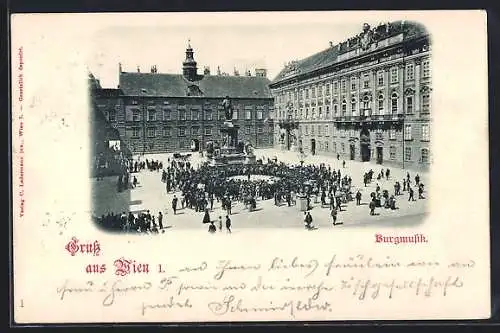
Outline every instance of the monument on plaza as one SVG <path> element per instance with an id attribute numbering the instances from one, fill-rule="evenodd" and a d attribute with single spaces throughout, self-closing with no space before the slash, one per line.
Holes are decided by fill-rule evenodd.
<path id="1" fill-rule="evenodd" d="M 221 127 L 222 141 L 222 145 L 211 158 L 212 165 L 241 164 L 255 162 L 255 157 L 253 154 L 253 150 L 243 152 L 238 149 L 238 134 L 239 126 L 233 123 L 233 116 L 234 110 L 228 95 L 226 96 L 222 102 L 222 106 L 224 110 L 225 120 Z"/>

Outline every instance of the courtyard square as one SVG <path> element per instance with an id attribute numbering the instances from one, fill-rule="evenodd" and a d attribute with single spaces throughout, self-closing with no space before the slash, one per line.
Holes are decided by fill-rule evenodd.
<path id="1" fill-rule="evenodd" d="M 346 167 L 342 168 L 342 160 L 325 156 L 301 156 L 297 153 L 272 149 L 255 150 L 256 158 L 275 158 L 290 165 L 300 165 L 300 160 L 304 159 L 304 165 L 324 163 L 336 170 L 340 169 L 342 174 L 352 177 L 353 194 L 359 189 L 362 194 L 361 205 L 357 206 L 354 200 L 342 205 L 342 211 L 338 213 L 337 223 L 343 223 L 333 227 L 329 208 L 321 206 L 320 200 L 312 197 L 310 211 L 313 218 L 313 225 L 318 229 L 349 228 L 371 226 L 392 227 L 416 225 L 423 222 L 428 212 L 429 193 L 424 193 L 425 199 L 420 199 L 415 195 L 416 201 L 408 201 L 408 193 L 403 191 L 401 196 L 396 196 L 396 210 L 376 208 L 374 217 L 369 215 L 370 192 L 374 192 L 378 183 L 382 190 L 387 189 L 390 194 L 394 192 L 394 181 L 401 181 L 406 177 L 407 170 L 391 168 L 390 180 L 383 179 L 377 180 L 376 176 L 366 188 L 363 183 L 363 174 L 372 168 L 377 175 L 385 166 L 354 161 L 346 161 Z M 92 198 L 94 203 L 93 212 L 95 216 L 100 216 L 109 212 L 120 213 L 129 211 L 135 214 L 148 211 L 156 217 L 160 211 L 163 215 L 163 224 L 167 232 L 174 232 L 178 229 L 198 229 L 205 232 L 208 226 L 202 223 L 204 213 L 187 208 L 180 208 L 174 216 L 171 206 L 172 198 L 176 195 L 179 199 L 183 193 L 179 191 L 167 193 L 165 184 L 161 180 L 162 171 L 143 170 L 132 174 L 138 181 L 137 187 L 121 192 L 117 192 L 117 177 L 107 177 L 101 180 L 92 179 L 94 189 Z M 298 205 L 288 206 L 285 201 L 280 206 L 276 206 L 273 199 L 265 200 L 257 199 L 257 208 L 249 212 L 242 202 L 233 201 L 231 218 L 233 230 L 249 228 L 304 228 L 304 213 L 300 211 Z M 214 206 L 210 213 L 211 220 L 217 222 L 220 215 L 224 222 L 226 213 L 222 208 L 220 202 L 214 201 Z M 166 168 L 168 158 L 172 158 L 172 154 L 141 155 L 141 160 L 160 160 Z M 196 169 L 204 160 L 199 153 L 193 153 L 189 160 Z M 418 172 L 422 182 L 427 185 L 427 173 Z M 412 181 L 417 173 L 409 170 Z M 263 178 L 253 174 L 253 178 Z"/>

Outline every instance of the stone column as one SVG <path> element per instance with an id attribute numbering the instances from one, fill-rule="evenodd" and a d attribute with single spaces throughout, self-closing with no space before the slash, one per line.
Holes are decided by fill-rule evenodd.
<path id="1" fill-rule="evenodd" d="M 421 63 L 421 59 L 419 58 L 415 60 L 414 79 L 415 85 L 414 108 L 414 112 L 416 116 L 419 116 L 420 112 L 421 105 L 420 96 L 420 79 Z"/>
<path id="2" fill-rule="evenodd" d="M 398 110 L 397 114 L 404 114 L 405 112 L 405 101 L 404 90 L 405 72 L 405 64 L 406 63 L 402 62 L 398 64 L 398 73 L 399 77 L 398 84 L 398 100 L 399 98 L 398 105 Z"/>
<path id="3" fill-rule="evenodd" d="M 388 66 L 384 68 L 385 89 L 384 94 L 385 101 L 384 110 L 384 114 L 390 114 L 391 110 L 390 109 L 391 102 L 390 89 L 390 66 Z"/>

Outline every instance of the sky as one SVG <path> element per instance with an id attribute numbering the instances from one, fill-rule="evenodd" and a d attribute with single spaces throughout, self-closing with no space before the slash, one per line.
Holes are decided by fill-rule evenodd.
<path id="1" fill-rule="evenodd" d="M 96 20 L 87 62 L 88 69 L 100 80 L 103 87 L 114 88 L 118 85 L 118 64 L 121 63 L 124 71 L 137 71 L 137 66 L 144 72 L 149 72 L 152 65 L 156 65 L 159 73 L 182 73 L 182 63 L 185 58 L 185 51 L 189 40 L 194 52 L 194 57 L 198 64 L 199 74 L 203 73 L 204 66 L 209 66 L 212 74 L 216 74 L 217 66 L 232 76 L 235 67 L 242 76 L 248 68 L 254 76 L 254 68 L 263 68 L 267 69 L 269 79 L 273 79 L 288 61 L 299 60 L 328 48 L 330 40 L 335 44 L 360 33 L 364 22 L 374 25 L 387 21 L 386 17 L 374 16 L 365 11 L 362 16 L 356 13 L 347 14 L 335 12 L 281 13 L 205 13 L 133 14 L 129 15 L 117 14 L 111 19 Z"/>

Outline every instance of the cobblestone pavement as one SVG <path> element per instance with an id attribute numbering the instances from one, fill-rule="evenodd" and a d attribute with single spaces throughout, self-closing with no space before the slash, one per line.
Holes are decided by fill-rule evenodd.
<path id="1" fill-rule="evenodd" d="M 402 181 L 406 176 L 407 170 L 391 168 L 390 180 L 382 179 L 378 182 L 375 178 L 366 188 L 363 183 L 363 173 L 372 168 L 376 175 L 384 166 L 354 161 L 346 161 L 346 167 L 342 169 L 342 160 L 338 161 L 335 157 L 315 156 L 304 156 L 304 165 L 324 163 L 335 169 L 341 169 L 341 173 L 352 177 L 354 190 L 360 189 L 362 194 L 362 204 L 357 207 L 354 201 L 342 206 L 343 211 L 339 212 L 337 221 L 344 224 L 333 227 L 328 208 L 322 208 L 320 203 L 312 199 L 312 208 L 313 223 L 318 229 L 347 228 L 358 228 L 374 226 L 386 227 L 407 226 L 416 225 L 423 222 L 428 212 L 429 193 L 424 192 L 425 199 L 418 199 L 418 192 L 415 187 L 415 195 L 416 201 L 409 202 L 407 191 L 397 198 L 397 210 L 377 208 L 375 216 L 370 216 L 368 205 L 370 192 L 374 191 L 377 183 L 381 186 L 382 190 L 387 189 L 390 193 L 394 191 L 393 185 L 396 180 Z M 164 225 L 168 226 L 168 233 L 178 229 L 197 229 L 206 230 L 207 226 L 202 223 L 203 213 L 198 213 L 190 209 L 182 209 L 174 216 L 170 206 L 174 193 L 166 193 L 165 184 L 161 182 L 161 171 L 144 171 L 134 174 L 138 180 L 138 186 L 128 191 L 117 193 L 116 188 L 116 177 L 108 177 L 103 180 L 97 181 L 93 177 L 93 211 L 96 216 L 112 211 L 118 213 L 124 211 L 138 212 L 148 210 L 156 216 L 160 210 L 164 215 Z M 242 203 L 234 203 L 231 218 L 234 231 L 245 228 L 303 228 L 303 214 L 296 205 L 289 207 L 285 204 L 279 207 L 274 205 L 274 199 L 263 201 L 257 200 L 257 211 L 248 212 Z M 271 149 L 255 150 L 257 157 L 272 158 L 276 156 L 280 161 L 293 164 L 299 164 L 301 159 L 298 153 Z M 215 221 L 220 215 L 224 216 L 219 203 L 215 202 L 211 217 Z M 151 159 L 158 159 L 166 163 L 167 159 L 172 154 L 158 154 L 141 157 Z M 190 158 L 194 166 L 200 163 L 203 159 L 196 153 Z M 427 185 L 428 174 L 419 171 L 420 178 L 422 182 Z M 413 183 L 416 172 L 410 170 L 410 175 Z M 180 191 L 174 194 L 180 196 Z"/>

